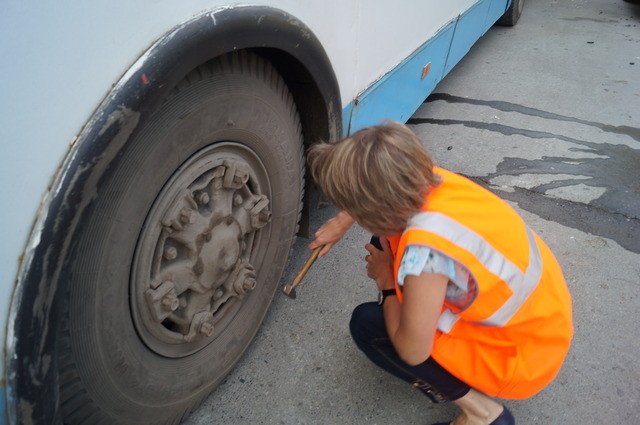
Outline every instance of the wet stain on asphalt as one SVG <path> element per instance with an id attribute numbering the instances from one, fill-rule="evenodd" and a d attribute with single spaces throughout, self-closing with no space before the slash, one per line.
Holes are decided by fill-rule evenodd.
<path id="1" fill-rule="evenodd" d="M 600 19 L 596 18 L 580 17 L 573 17 L 569 18 L 560 18 L 561 20 L 570 21 L 586 21 L 600 23 L 618 23 L 621 21 L 614 19 Z"/>
<path id="2" fill-rule="evenodd" d="M 510 102 L 474 99 L 465 98 L 444 93 L 434 93 L 427 98 L 426 103 L 442 100 L 449 103 L 462 103 L 474 105 L 487 106 L 491 108 L 505 112 L 514 112 L 546 119 L 561 121 L 572 122 L 594 127 L 606 132 L 617 134 L 626 135 L 640 142 L 640 128 L 627 126 L 616 126 L 577 118 L 554 113 Z"/>
<path id="3" fill-rule="evenodd" d="M 546 196 L 538 192 L 516 187 L 513 192 L 504 191 L 491 185 L 486 179 L 470 176 L 466 176 L 495 193 L 502 198 L 517 203 L 519 207 L 536 215 L 546 220 L 552 221 L 584 232 L 613 240 L 626 250 L 636 253 L 640 253 L 640 220 L 627 218 L 621 215 L 603 211 L 590 205 Z"/>
<path id="4" fill-rule="evenodd" d="M 544 156 L 540 159 L 531 160 L 506 156 L 497 167 L 495 172 L 485 177 L 490 179 L 503 175 L 517 176 L 523 174 L 565 174 L 587 176 L 591 178 L 579 182 L 590 186 L 606 188 L 606 193 L 589 203 L 612 213 L 620 213 L 630 218 L 640 219 L 640 150 L 633 149 L 626 145 L 616 145 L 608 143 L 594 143 L 548 132 L 523 129 L 500 124 L 461 120 L 425 118 L 412 118 L 407 123 L 412 124 L 461 125 L 470 128 L 492 131 L 505 135 L 519 135 L 534 139 L 546 139 L 553 138 L 583 146 L 585 148 L 569 148 L 575 152 L 582 152 L 600 155 L 603 158 L 571 158 L 569 164 L 566 157 Z M 534 187 L 532 190 L 543 193 L 548 190 L 569 185 L 576 184 L 575 180 L 560 180 Z"/>
<path id="5" fill-rule="evenodd" d="M 543 217 L 584 231 L 613 239 L 627 249 L 640 253 L 640 151 L 623 144 L 596 143 L 550 132 L 525 129 L 500 124 L 466 120 L 427 118 L 412 118 L 406 124 L 461 125 L 470 128 L 490 131 L 508 136 L 518 135 L 534 139 L 557 139 L 577 145 L 569 150 L 599 155 L 595 158 L 571 158 L 556 156 L 546 156 L 532 160 L 506 156 L 497 166 L 494 174 L 472 177 L 485 186 L 490 186 L 491 180 L 499 176 L 518 176 L 524 174 L 563 174 L 590 177 L 586 180 L 563 179 L 541 184 L 530 189 L 515 188 L 515 192 L 506 192 L 490 187 L 504 198 L 517 202 L 521 207 Z M 606 132 L 629 136 L 640 141 L 640 128 L 604 124 L 561 115 L 508 102 L 469 99 L 436 92 L 427 101 L 443 100 L 453 103 L 463 103 L 486 106 L 505 112 L 516 112 L 552 120 L 573 122 L 594 127 Z M 607 189 L 602 195 L 586 204 L 544 196 L 547 190 L 574 185 L 578 183 Z"/>

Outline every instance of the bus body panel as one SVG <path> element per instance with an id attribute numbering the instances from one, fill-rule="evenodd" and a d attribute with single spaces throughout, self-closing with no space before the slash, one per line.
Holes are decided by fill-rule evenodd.
<path id="1" fill-rule="evenodd" d="M 343 109 L 343 118 L 345 131 L 352 133 L 366 126 L 380 124 L 385 118 L 405 122 L 420 105 L 437 84 L 469 50 L 474 43 L 486 32 L 505 11 L 509 2 L 505 0 L 481 0 L 474 3 L 462 13 L 454 17 L 442 27 L 436 33 L 398 65 L 365 91 L 357 96 L 355 100 Z"/>

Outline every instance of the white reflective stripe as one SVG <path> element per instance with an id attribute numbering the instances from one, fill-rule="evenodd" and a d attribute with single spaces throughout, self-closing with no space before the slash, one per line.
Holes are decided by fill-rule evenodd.
<path id="1" fill-rule="evenodd" d="M 463 248 L 472 253 L 489 271 L 498 276 L 509 285 L 512 282 L 516 284 L 523 279 L 523 273 L 519 268 L 487 242 L 478 234 L 472 230 L 452 219 L 440 213 L 428 212 L 421 212 L 412 217 L 409 221 L 408 227 L 422 229 L 438 235 Z"/>
<path id="2" fill-rule="evenodd" d="M 491 326 L 504 326 L 517 312 L 529 296 L 537 286 L 542 276 L 542 262 L 539 250 L 535 241 L 534 235 L 530 229 L 526 227 L 526 231 L 529 242 L 529 263 L 523 279 L 520 284 L 515 286 L 509 285 L 514 292 L 512 296 L 497 310 L 488 318 L 479 323 Z"/>
<path id="3" fill-rule="evenodd" d="M 490 317 L 478 323 L 490 326 L 502 326 L 510 320 L 537 285 L 542 273 L 542 261 L 533 235 L 530 229 L 526 228 L 529 245 L 529 263 L 527 269 L 524 273 L 512 262 L 498 251 L 477 233 L 454 220 L 440 213 L 430 212 L 421 212 L 412 217 L 409 221 L 407 230 L 414 229 L 426 230 L 439 236 L 472 253 L 489 271 L 498 276 L 508 285 L 513 292 L 512 296 Z M 446 309 L 438 320 L 438 328 L 447 333 L 456 322 L 448 318 L 449 314 L 455 316 L 457 321 L 458 316 Z M 440 328 L 440 320 L 444 328 L 449 328 L 445 330 Z"/>
<path id="4" fill-rule="evenodd" d="M 454 324 L 459 320 L 459 315 L 454 314 L 451 310 L 447 309 L 443 311 L 438 319 L 437 328 L 441 331 L 445 333 L 449 333 Z"/>

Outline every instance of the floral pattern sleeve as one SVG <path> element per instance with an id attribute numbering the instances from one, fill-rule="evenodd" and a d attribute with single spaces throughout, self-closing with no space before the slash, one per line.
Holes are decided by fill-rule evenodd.
<path id="1" fill-rule="evenodd" d="M 428 247 L 419 245 L 409 245 L 405 249 L 398 272 L 398 286 L 402 286 L 407 275 L 419 276 L 422 273 L 429 273 L 442 274 L 449 278 L 446 295 L 446 302 L 460 309 L 468 307 L 475 298 L 477 290 L 477 284 L 466 268 L 462 266 L 451 258 L 443 254 Z"/>

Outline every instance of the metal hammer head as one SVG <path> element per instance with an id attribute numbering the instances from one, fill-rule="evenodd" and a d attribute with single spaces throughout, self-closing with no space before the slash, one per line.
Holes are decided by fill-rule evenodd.
<path id="1" fill-rule="evenodd" d="M 295 288 L 291 285 L 286 285 L 283 287 L 283 291 L 285 295 L 292 299 L 296 299 L 296 293 Z"/>

